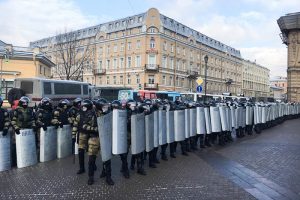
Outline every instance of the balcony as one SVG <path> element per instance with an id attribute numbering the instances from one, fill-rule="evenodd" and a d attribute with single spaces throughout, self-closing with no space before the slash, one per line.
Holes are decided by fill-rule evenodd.
<path id="1" fill-rule="evenodd" d="M 230 85 L 233 83 L 233 79 L 229 78 L 226 78 L 225 80 L 225 84 Z"/>
<path id="2" fill-rule="evenodd" d="M 94 69 L 93 71 L 95 75 L 104 75 L 106 73 L 106 69 Z"/>
<path id="3" fill-rule="evenodd" d="M 197 78 L 199 75 L 197 71 L 193 70 L 189 70 L 188 73 L 188 78 L 193 79 L 197 79 Z"/>
<path id="4" fill-rule="evenodd" d="M 158 90 L 158 83 L 154 83 L 152 84 L 148 83 L 144 83 L 144 89 L 147 90 Z"/>
<path id="5" fill-rule="evenodd" d="M 146 64 L 145 67 L 145 71 L 158 71 L 159 67 L 159 65 L 153 64 Z"/>

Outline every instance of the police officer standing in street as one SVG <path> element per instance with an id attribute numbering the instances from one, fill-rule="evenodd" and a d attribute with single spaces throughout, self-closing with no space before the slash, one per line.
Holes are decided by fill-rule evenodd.
<path id="1" fill-rule="evenodd" d="M 10 126 L 11 123 L 10 122 L 9 114 L 7 110 L 3 108 L 2 109 L 3 101 L 2 97 L 0 97 L 0 131 L 2 131 L 2 135 L 5 136 L 8 134 L 8 130 Z"/>
<path id="2" fill-rule="evenodd" d="M 105 115 L 111 112 L 111 107 L 109 103 L 104 99 L 100 99 L 95 102 L 96 113 L 97 117 L 100 117 Z M 100 178 L 102 178 L 106 177 L 106 183 L 109 185 L 114 185 L 114 182 L 111 177 L 111 160 L 106 160 L 108 161 L 103 162 L 103 167 L 102 172 L 100 176 Z"/>
<path id="3" fill-rule="evenodd" d="M 78 125 L 77 127 L 79 135 L 79 162 L 80 168 L 77 174 L 80 174 L 85 172 L 84 161 L 84 154 L 87 149 L 89 157 L 88 166 L 88 185 L 92 185 L 94 182 L 94 175 L 96 158 L 99 152 L 100 148 L 100 144 L 97 123 L 97 117 L 95 112 L 93 108 L 93 102 L 90 100 L 85 100 L 82 102 L 81 109 L 82 107 L 82 112 L 76 116 L 76 120 Z"/>
<path id="4" fill-rule="evenodd" d="M 66 99 L 59 101 L 58 107 L 54 110 L 53 116 L 52 123 L 56 128 L 61 127 L 62 129 L 64 124 L 65 125 L 69 124 L 68 117 L 68 109 L 69 101 Z"/>
<path id="5" fill-rule="evenodd" d="M 38 131 L 37 130 L 35 122 L 33 110 L 32 109 L 28 107 L 30 100 L 28 97 L 24 96 L 20 98 L 18 105 L 18 107 L 13 111 L 12 124 L 16 134 L 20 134 L 20 129 L 27 129 L 25 128 L 33 129 L 34 132 Z"/>
<path id="6" fill-rule="evenodd" d="M 73 102 L 73 106 L 69 109 L 68 116 L 68 120 L 72 128 L 72 152 L 74 155 L 75 147 L 76 137 L 78 130 L 77 131 L 77 126 L 75 125 L 76 121 L 76 117 L 79 113 L 80 112 L 82 99 L 80 98 L 76 98 Z"/>

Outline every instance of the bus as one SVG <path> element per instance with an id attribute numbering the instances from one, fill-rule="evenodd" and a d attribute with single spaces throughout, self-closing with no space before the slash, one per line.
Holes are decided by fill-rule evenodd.
<path id="1" fill-rule="evenodd" d="M 125 102 L 129 100 L 140 101 L 142 101 L 146 99 L 168 99 L 168 94 L 162 93 L 158 93 L 157 91 L 149 90 L 120 90 L 118 96 L 118 100 L 119 100 L 124 103 Z"/>
<path id="2" fill-rule="evenodd" d="M 15 88 L 19 88 L 24 91 L 26 96 L 28 96 L 31 100 L 29 106 L 33 107 L 39 103 L 42 98 L 47 97 L 52 100 L 53 105 L 57 105 L 60 100 L 65 99 L 72 100 L 78 97 L 83 99 L 90 98 L 90 94 L 91 90 L 89 88 L 89 84 L 84 82 L 75 81 L 67 80 L 58 80 L 38 78 L 17 78 L 14 83 Z"/>
<path id="3" fill-rule="evenodd" d="M 180 97 L 180 93 L 172 91 L 157 91 L 157 95 L 160 95 L 167 94 L 168 97 L 166 98 L 171 101 L 175 101 L 176 99 Z"/>
<path id="4" fill-rule="evenodd" d="M 92 99 L 96 99 L 103 98 L 109 101 L 117 100 L 118 99 L 118 95 L 120 90 L 131 90 L 131 88 L 119 87 L 114 87 L 90 86 L 90 98 Z"/>
<path id="5" fill-rule="evenodd" d="M 191 101 L 204 103 L 204 97 L 205 95 L 201 93 L 184 92 L 180 94 L 181 100 L 184 101 Z M 206 94 L 206 101 L 207 103 L 211 101 L 212 100 L 222 100 L 224 96 L 222 95 L 216 95 L 210 94 Z"/>

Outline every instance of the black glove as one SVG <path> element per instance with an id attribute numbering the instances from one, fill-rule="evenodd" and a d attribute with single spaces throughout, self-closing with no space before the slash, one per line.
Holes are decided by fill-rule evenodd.
<path id="1" fill-rule="evenodd" d="M 33 131 L 36 132 L 38 131 L 38 128 L 36 126 L 32 126 Z"/>
<path id="2" fill-rule="evenodd" d="M 57 124 L 54 125 L 56 130 L 57 128 L 58 130 L 59 125 Z"/>
<path id="3" fill-rule="evenodd" d="M 1 135 L 6 136 L 8 132 L 8 129 L 3 129 L 3 134 Z"/>
<path id="4" fill-rule="evenodd" d="M 44 131 L 47 131 L 47 126 L 45 125 L 42 127 Z"/>
<path id="5" fill-rule="evenodd" d="M 15 128 L 15 132 L 18 136 L 20 133 L 20 129 L 18 127 L 16 130 Z"/>
<path id="6" fill-rule="evenodd" d="M 63 124 L 61 122 L 60 124 L 60 128 L 63 128 Z"/>

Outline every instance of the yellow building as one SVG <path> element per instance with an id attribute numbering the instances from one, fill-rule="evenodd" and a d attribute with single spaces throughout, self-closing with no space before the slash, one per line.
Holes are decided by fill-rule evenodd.
<path id="1" fill-rule="evenodd" d="M 147 12 L 110 22 L 64 34 L 67 35 L 76 35 L 81 46 L 92 48 L 92 56 L 82 69 L 82 80 L 96 85 L 115 86 L 124 86 L 136 89 L 187 91 L 196 91 L 196 78 L 200 76 L 204 79 L 205 69 L 204 57 L 208 55 L 207 82 L 207 93 L 218 94 L 225 92 L 230 92 L 233 94 L 242 94 L 242 60 L 240 51 L 233 48 L 207 36 L 168 17 L 159 13 L 157 9 L 151 8 Z M 57 65 L 53 70 L 53 76 L 57 78 L 57 71 L 60 70 L 61 60 L 57 57 L 58 53 L 56 49 L 58 35 L 53 37 L 43 39 L 29 43 L 31 47 L 40 47 L 43 52 L 50 56 Z"/>
<path id="2" fill-rule="evenodd" d="M 255 62 L 252 62 L 248 60 L 243 60 L 243 80 L 242 87 L 243 93 L 245 96 L 260 97 L 269 97 L 270 88 L 269 83 L 270 70 L 267 68 L 260 65 Z"/>
<path id="3" fill-rule="evenodd" d="M 29 78 L 34 77 L 51 78 L 51 69 L 55 64 L 44 55 L 40 53 L 38 48 L 33 49 L 21 47 L 12 46 L 11 44 L 7 44 L 0 40 L 0 65 L 1 69 L 0 80 L 2 80 L 1 84 L 2 90 L 2 97 L 7 99 L 7 93 L 9 89 L 13 87 L 15 78 Z"/>

